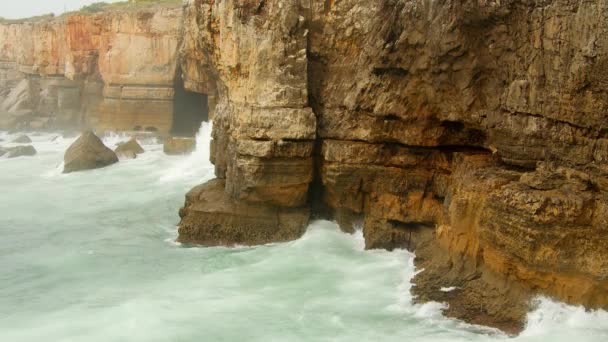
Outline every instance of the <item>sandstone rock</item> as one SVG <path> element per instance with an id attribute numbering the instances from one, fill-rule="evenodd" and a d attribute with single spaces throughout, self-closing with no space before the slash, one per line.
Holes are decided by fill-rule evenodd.
<path id="1" fill-rule="evenodd" d="M 121 157 L 129 159 L 134 159 L 137 155 L 145 152 L 144 150 L 134 138 L 133 138 L 126 142 L 122 143 L 118 145 L 118 146 L 114 151 L 118 157 Z"/>
<path id="2" fill-rule="evenodd" d="M 344 230 L 350 232 L 362 220 L 367 248 L 416 248 L 416 265 L 426 271 L 417 274 L 413 291 L 421 302 L 433 300 L 449 302 L 448 315 L 514 332 L 521 330 L 530 297 L 540 294 L 591 308 L 608 308 L 606 233 L 608 225 L 608 75 L 607 1 L 404 1 L 263 1 L 262 6 L 242 0 L 187 2 L 182 17 L 179 10 L 75 16 L 42 24 L 0 25 L 0 61 L 0 126 L 25 127 L 34 123 L 40 106 L 73 113 L 84 104 L 87 123 L 107 128 L 155 127 L 162 132 L 170 128 L 175 74 L 181 73 L 186 90 L 208 93 L 215 104 L 211 158 L 219 180 L 192 190 L 182 211 L 181 240 L 206 244 L 263 243 L 297 237 L 303 227 L 285 228 L 281 213 L 287 213 L 304 226 L 303 209 L 313 202 L 317 214 L 334 215 Z M 16 44 L 21 36 L 34 36 L 33 43 Z M 80 88 L 91 103 L 78 103 Z M 439 289 L 453 286 L 459 290 L 447 293 Z M 62 81 L 44 75 L 66 75 Z M 192 149 L 188 143 L 174 151 Z"/>
<path id="3" fill-rule="evenodd" d="M 420 301 L 437 300 L 451 304 L 446 314 L 513 332 L 520 331 L 531 296 L 541 293 L 570 303 L 607 308 L 605 237 L 608 186 L 607 91 L 608 2 L 555 1 L 551 2 L 492 1 L 430 2 L 421 0 L 381 2 L 359 0 L 295 2 L 272 0 L 259 7 L 237 1 L 196 1 L 186 5 L 182 69 L 187 86 L 200 91 L 217 88 L 218 102 L 215 112 L 211 158 L 232 200 L 243 205 L 299 206 L 312 201 L 317 214 L 334 215 L 344 230 L 352 231 L 355 219 L 362 218 L 367 248 L 416 248 L 418 267 L 428 270 L 417 275 L 414 291 Z M 460 289 L 446 294 L 439 289 L 456 285 Z M 220 214 L 209 213 L 209 220 L 219 220 Z"/>
<path id="4" fill-rule="evenodd" d="M 78 129 L 81 125 L 101 130 L 131 130 L 134 126 L 151 127 L 166 135 L 171 128 L 173 112 L 174 78 L 177 72 L 178 48 L 182 11 L 180 4 L 165 4 L 118 11 L 108 11 L 85 15 L 72 13 L 57 18 L 31 19 L 16 23 L 0 23 L 0 41 L 4 42 L 0 49 L 0 127 L 41 129 L 70 127 Z"/>
<path id="5" fill-rule="evenodd" d="M 30 138 L 26 135 L 21 135 L 12 141 L 13 143 L 26 144 L 30 143 L 32 142 Z"/>
<path id="6" fill-rule="evenodd" d="M 32 156 L 36 154 L 37 153 L 36 149 L 32 146 L 31 145 L 28 145 L 24 146 L 20 146 L 14 147 L 7 149 L 7 157 L 10 158 L 14 158 L 22 156 Z"/>
<path id="7" fill-rule="evenodd" d="M 101 140 L 91 131 L 86 131 L 69 147 L 64 156 L 64 173 L 68 173 L 73 172 L 104 167 L 118 162 L 118 158 L 114 152 L 105 146 Z"/>
<path id="8" fill-rule="evenodd" d="M 164 143 L 163 148 L 164 153 L 171 155 L 175 155 L 188 154 L 192 152 L 196 149 L 196 140 L 193 138 L 170 137 L 165 139 Z"/>
<path id="9" fill-rule="evenodd" d="M 285 208 L 269 205 L 239 201 L 234 199 L 224 190 L 225 186 L 224 180 L 215 179 L 192 189 L 186 196 L 185 206 L 180 211 L 181 221 L 179 225 L 179 236 L 178 241 L 185 243 L 194 243 L 208 246 L 227 245 L 254 245 L 293 240 L 302 236 L 308 223 L 310 213 L 308 208 L 304 207 L 296 208 Z"/>

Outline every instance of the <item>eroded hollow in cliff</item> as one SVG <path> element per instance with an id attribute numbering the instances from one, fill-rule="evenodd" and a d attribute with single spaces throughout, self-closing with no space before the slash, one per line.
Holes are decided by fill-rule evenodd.
<path id="1" fill-rule="evenodd" d="M 173 110 L 173 122 L 171 132 L 172 136 L 177 136 L 194 137 L 199 129 L 202 122 L 209 120 L 209 113 L 208 98 L 207 94 L 192 92 L 185 89 L 183 81 L 180 75 L 175 82 L 175 90 Z"/>

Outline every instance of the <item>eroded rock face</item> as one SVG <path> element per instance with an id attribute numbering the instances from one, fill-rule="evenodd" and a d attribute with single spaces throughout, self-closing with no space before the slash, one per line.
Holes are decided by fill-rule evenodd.
<path id="1" fill-rule="evenodd" d="M 221 213 L 209 212 L 204 216 L 209 222 L 199 224 L 198 211 L 187 210 L 183 212 L 179 239 L 192 240 L 192 236 L 208 236 L 213 223 L 227 216 L 239 218 L 230 220 L 231 229 L 237 232 L 248 231 L 238 243 L 251 244 L 271 242 L 274 238 L 264 230 L 286 225 L 284 219 L 293 221 L 288 233 L 277 233 L 276 240 L 281 241 L 300 237 L 308 222 L 308 197 L 309 187 L 314 178 L 312 153 L 316 136 L 316 118 L 308 103 L 306 46 L 308 30 L 305 17 L 307 10 L 303 3 L 268 1 L 260 3 L 233 1 L 212 2 L 193 1 L 185 11 L 185 38 L 183 50 L 185 85 L 192 90 L 200 89 L 211 80 L 218 93 L 218 103 L 215 109 L 211 156 L 216 168 L 216 176 L 223 181 L 214 185 L 213 191 L 222 186 L 232 205 L 221 207 Z M 261 216 L 244 216 L 240 213 L 241 207 L 250 212 L 258 207 Z M 267 222 L 267 217 L 275 217 L 279 212 L 280 222 Z M 209 202 L 201 201 L 198 207 L 204 208 Z M 200 198 L 204 198 L 208 188 L 203 188 Z M 292 213 L 298 213 L 295 218 L 290 218 Z"/>
<path id="2" fill-rule="evenodd" d="M 539 293 L 592 308 L 608 308 L 607 205 L 608 141 L 608 1 L 545 1 L 452 1 L 392 0 L 294 1 L 192 0 L 184 8 L 96 15 L 20 25 L 0 25 L 0 67 L 1 125 L 48 125 L 57 119 L 130 129 L 129 125 L 167 130 L 175 73 L 180 71 L 186 90 L 208 94 L 214 121 L 211 155 L 218 180 L 194 189 L 188 196 L 180 225 L 180 241 L 207 244 L 254 244 L 298 238 L 308 222 L 308 206 L 318 216 L 335 218 L 345 232 L 363 225 L 367 248 L 415 248 L 418 266 L 427 270 L 417 275 L 413 291 L 419 300 L 448 301 L 450 315 L 513 332 L 520 330 L 531 297 Z M 16 44 L 18 37 L 30 35 L 45 44 Z M 51 116 L 40 118 L 39 107 L 54 108 Z M 454 287 L 458 290 L 443 293 L 441 287 Z M 183 31 L 172 23 L 183 20 Z"/>
<path id="3" fill-rule="evenodd" d="M 174 82 L 177 71 L 177 56 L 182 14 L 181 7 L 152 7 L 99 13 L 90 15 L 73 15 L 14 23 L 0 23 L 0 123 L 0 129 L 33 129 L 90 127 L 99 130 L 131 130 L 135 127 L 152 128 L 163 134 L 168 133 L 172 127 Z"/>
<path id="4" fill-rule="evenodd" d="M 113 164 L 119 161 L 116 153 L 104 145 L 102 141 L 91 131 L 86 131 L 69 147 L 64 156 L 64 173 L 68 173 L 105 167 Z"/>
<path id="5" fill-rule="evenodd" d="M 291 208 L 280 207 L 265 204 L 242 201 L 232 198 L 225 190 L 225 180 L 216 179 L 192 189 L 187 195 L 185 207 L 180 210 L 181 219 L 179 230 L 179 241 L 185 243 L 193 243 L 211 246 L 255 245 L 293 240 L 302 236 L 309 218 L 310 212 L 307 207 Z"/>
<path id="6" fill-rule="evenodd" d="M 563 0 L 546 2 L 504 1 L 298 1 L 197 1 L 191 2 L 185 10 L 184 78 L 191 89 L 203 89 L 213 83 L 219 94 L 211 152 L 217 175 L 225 184 L 225 191 L 235 203 L 272 205 L 276 208 L 298 207 L 311 202 L 315 213 L 336 218 L 345 232 L 362 223 L 368 248 L 415 248 L 418 266 L 427 270 L 417 275 L 413 291 L 420 301 L 435 300 L 450 302 L 449 315 L 515 332 L 520 330 L 531 296 L 542 294 L 585 306 L 608 308 L 605 208 L 608 202 L 604 192 L 608 156 L 605 130 L 608 123 L 608 2 Z M 197 225 L 185 214 L 190 233 Z M 218 220 L 221 215 L 207 212 L 208 220 Z M 440 288 L 454 286 L 459 289 L 444 293 Z M 200 200 L 201 212 L 209 204 Z"/>

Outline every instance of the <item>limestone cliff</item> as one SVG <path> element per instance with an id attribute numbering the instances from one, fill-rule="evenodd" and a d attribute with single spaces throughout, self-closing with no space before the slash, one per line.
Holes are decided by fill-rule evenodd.
<path id="1" fill-rule="evenodd" d="M 436 300 L 450 303 L 446 314 L 513 332 L 520 330 L 530 299 L 538 293 L 590 308 L 608 308 L 608 0 L 189 0 L 183 8 L 152 8 L 0 25 L 0 127 L 37 127 L 67 124 L 105 129 L 153 128 L 166 132 L 170 129 L 177 91 L 203 93 L 215 115 L 211 153 L 217 179 L 190 190 L 180 214 L 179 241 L 209 245 L 259 244 L 301 237 L 311 217 L 333 218 L 347 233 L 362 225 L 367 248 L 408 248 L 416 251 L 418 267 L 425 270 L 416 276 L 413 291 L 418 301 Z M 455 287 L 455 291 L 443 292 L 442 287 Z"/>
<path id="2" fill-rule="evenodd" d="M 0 24 L 0 128 L 14 128 L 91 127 L 100 130 L 131 130 L 137 127 L 167 133 L 172 127 L 173 101 L 182 13 L 181 7 L 150 7 L 120 11 L 111 11 L 88 15 L 72 14 L 56 18 L 47 18 Z"/>
<path id="3" fill-rule="evenodd" d="M 519 330 L 533 294 L 542 294 L 592 308 L 608 308 L 607 140 L 608 96 L 608 1 L 389 0 L 295 1 L 194 0 L 185 8 L 183 56 L 186 85 L 201 92 L 206 81 L 219 93 L 211 152 L 218 180 L 191 190 L 181 214 L 180 241 L 208 244 L 253 244 L 297 238 L 304 231 L 310 210 L 317 216 L 335 218 L 346 232 L 362 221 L 367 248 L 415 248 L 418 266 L 426 270 L 417 275 L 413 291 L 419 301 L 436 300 L 449 302 L 447 314 L 514 332 Z M 454 286 L 457 290 L 444 293 L 440 288 Z"/>

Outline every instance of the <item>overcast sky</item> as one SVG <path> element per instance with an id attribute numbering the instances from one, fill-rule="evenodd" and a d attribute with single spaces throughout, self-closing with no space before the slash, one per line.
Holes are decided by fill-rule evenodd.
<path id="1" fill-rule="evenodd" d="M 115 2 L 120 0 L 0 0 L 0 17 L 11 19 L 15 19 L 51 13 L 60 14 L 65 10 L 69 11 L 81 8 L 82 6 L 101 1 L 110 2 Z"/>

